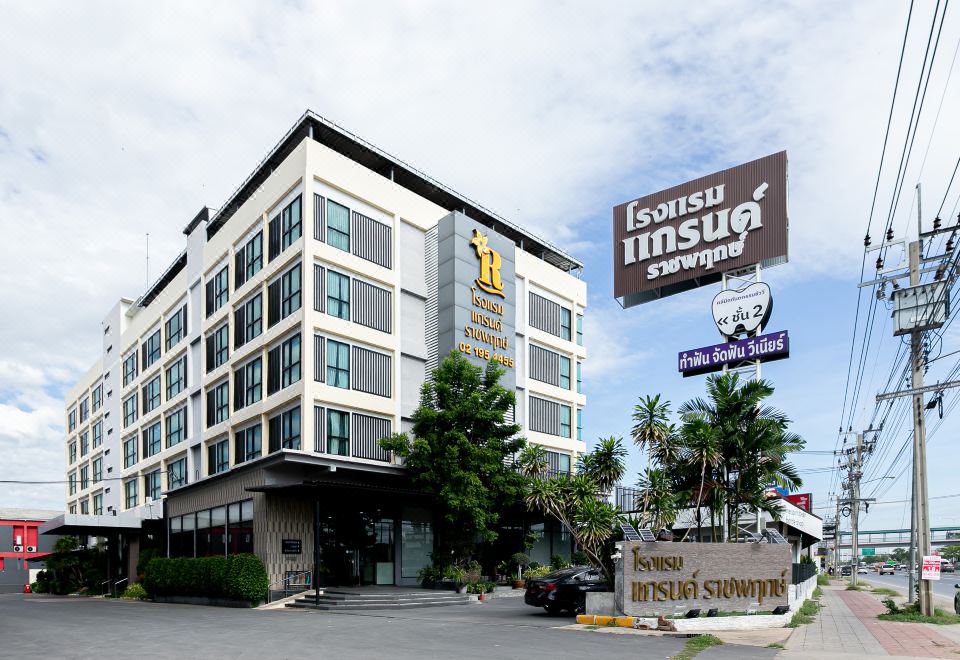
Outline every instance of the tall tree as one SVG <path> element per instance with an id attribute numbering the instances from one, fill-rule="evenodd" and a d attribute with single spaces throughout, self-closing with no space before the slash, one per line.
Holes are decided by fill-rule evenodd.
<path id="1" fill-rule="evenodd" d="M 707 474 L 709 469 L 712 477 L 713 470 L 722 462 L 721 440 L 716 430 L 704 420 L 695 416 L 688 416 L 683 422 L 680 433 L 688 466 L 699 470 L 699 484 L 694 491 L 695 496 L 694 511 L 698 532 L 698 541 L 702 523 L 702 506 L 707 501 L 708 489 Z M 713 490 L 717 484 L 712 478 L 709 483 L 709 490 Z M 691 528 L 688 528 L 684 538 L 688 535 Z"/>
<path id="2" fill-rule="evenodd" d="M 404 458 L 411 481 L 436 499 L 438 507 L 438 545 L 441 557 L 465 558 L 475 553 L 477 540 L 492 541 L 497 537 L 495 529 L 501 511 L 522 499 L 525 479 L 513 465 L 513 458 L 526 444 L 519 436 L 521 426 L 505 422 L 505 415 L 515 404 L 515 394 L 498 383 L 504 370 L 493 360 L 483 368 L 474 365 L 457 351 L 452 351 L 432 373 L 432 378 L 422 385 L 420 404 L 413 416 L 412 440 L 403 432 L 379 441 L 382 447 Z"/>

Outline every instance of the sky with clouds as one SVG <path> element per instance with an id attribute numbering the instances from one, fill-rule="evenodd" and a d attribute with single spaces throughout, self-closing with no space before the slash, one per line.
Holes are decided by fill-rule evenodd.
<path id="1" fill-rule="evenodd" d="M 677 351 L 718 342 L 708 310 L 717 285 L 625 311 L 611 298 L 611 207 L 617 203 L 786 148 L 790 161 L 790 264 L 766 272 L 777 303 L 769 328 L 790 330 L 793 356 L 763 369 L 777 387 L 774 403 L 792 416 L 810 451 L 832 451 L 840 425 L 862 249 L 906 17 L 906 3 L 500 3 L 139 3 L 0 2 L 0 257 L 0 479 L 63 479 L 63 393 L 98 356 L 100 320 L 119 296 L 138 296 L 146 284 L 145 233 L 150 232 L 151 277 L 183 249 L 182 228 L 203 205 L 219 206 L 307 107 L 582 258 L 588 285 L 585 436 L 628 435 L 631 408 L 640 394 L 661 393 L 676 405 L 702 392 L 703 377 L 683 379 L 675 372 Z M 922 180 L 925 210 L 943 199 L 957 151 L 960 81 L 947 79 L 960 35 L 960 19 L 948 14 L 894 228 L 913 229 L 913 185 Z M 890 150 L 900 154 L 934 4 L 918 0 L 903 69 L 904 98 L 895 108 Z M 867 425 L 897 349 L 885 308 L 877 316 L 864 384 L 851 423 Z M 956 420 L 935 421 L 929 446 L 931 495 L 954 494 Z M 874 481 L 881 503 L 872 508 L 865 527 L 899 526 L 908 521 L 906 477 Z M 63 486 L 0 484 L 0 506 L 63 507 Z M 828 500 L 832 455 L 804 454 L 796 458 L 818 507 Z M 890 424 L 867 471 L 881 477 L 908 436 Z M 933 502 L 934 524 L 960 524 L 954 498 Z M 879 205 L 885 218 L 895 178 L 892 166 L 881 176 Z M 933 364 L 927 378 L 939 378 L 951 367 L 949 357 Z M 960 338 L 947 332 L 938 351 L 960 349 Z M 630 460 L 631 479 L 644 463 L 635 449 Z"/>

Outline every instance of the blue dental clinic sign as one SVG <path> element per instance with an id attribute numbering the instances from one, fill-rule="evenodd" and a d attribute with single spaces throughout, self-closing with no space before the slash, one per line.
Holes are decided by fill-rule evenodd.
<path id="1" fill-rule="evenodd" d="M 678 370 L 685 377 L 718 371 L 727 366 L 734 366 L 740 363 L 756 361 L 771 362 L 789 357 L 789 337 L 787 331 L 780 331 L 725 343 L 683 351 L 678 354 Z"/>

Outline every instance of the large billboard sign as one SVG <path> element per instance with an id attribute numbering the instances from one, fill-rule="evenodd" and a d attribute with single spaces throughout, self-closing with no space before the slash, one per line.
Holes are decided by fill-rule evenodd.
<path id="1" fill-rule="evenodd" d="M 767 267 L 787 262 L 788 252 L 787 177 L 787 157 L 784 151 L 620 204 L 613 209 L 614 256 L 614 295 L 629 307 L 720 281 L 723 272 L 757 264 Z"/>

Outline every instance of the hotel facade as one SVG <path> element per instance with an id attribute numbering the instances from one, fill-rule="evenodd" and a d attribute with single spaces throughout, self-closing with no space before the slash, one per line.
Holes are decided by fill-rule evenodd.
<path id="1" fill-rule="evenodd" d="M 311 112 L 306 112 L 219 210 L 204 209 L 185 227 L 186 247 L 153 285 L 137 299 L 121 298 L 102 321 L 102 356 L 68 394 L 65 403 L 66 514 L 47 530 L 101 535 L 111 529 L 123 540 L 125 562 L 132 567 L 141 548 L 150 545 L 173 557 L 254 551 L 265 562 L 273 588 L 285 581 L 309 581 L 316 563 L 325 584 L 413 584 L 434 548 L 432 503 L 411 485 L 398 458 L 378 447 L 380 437 L 409 429 L 424 380 L 448 352 L 457 350 L 479 365 L 495 358 L 505 369 L 503 381 L 518 397 L 512 415 L 526 439 L 547 449 L 551 471 L 568 472 L 585 449 L 580 422 L 585 401 L 580 373 L 585 356 L 582 327 L 587 294 L 580 261 Z M 539 538 L 531 554 L 541 562 L 570 551 L 570 538 L 546 521 L 525 516 L 515 529 L 517 546 L 530 530 Z"/>

